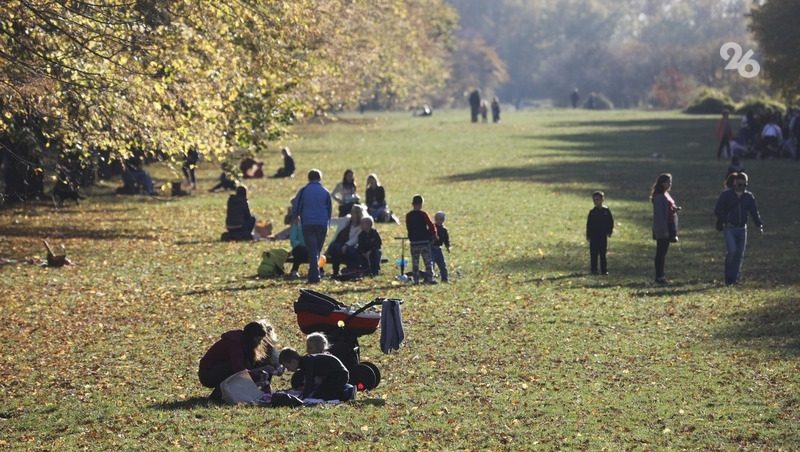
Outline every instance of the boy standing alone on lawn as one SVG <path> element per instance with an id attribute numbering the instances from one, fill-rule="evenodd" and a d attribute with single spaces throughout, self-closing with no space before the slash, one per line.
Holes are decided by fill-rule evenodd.
<path id="1" fill-rule="evenodd" d="M 425 267 L 425 284 L 437 284 L 433 278 L 433 274 L 431 250 L 431 242 L 438 239 L 436 227 L 431 220 L 428 214 L 421 209 L 424 201 L 422 195 L 415 195 L 412 200 L 412 205 L 413 209 L 406 214 L 406 226 L 411 249 L 412 265 L 414 282 L 419 284 L 419 258 L 422 257 Z"/>
<path id="2" fill-rule="evenodd" d="M 607 254 L 607 239 L 612 235 L 614 223 L 613 217 L 609 208 L 603 204 L 604 198 L 604 193 L 600 191 L 595 191 L 592 197 L 595 207 L 589 211 L 587 220 L 586 237 L 590 244 L 590 262 L 591 272 L 594 276 L 598 274 L 598 257 L 600 262 L 600 274 L 604 275 L 608 275 L 606 252 Z"/>

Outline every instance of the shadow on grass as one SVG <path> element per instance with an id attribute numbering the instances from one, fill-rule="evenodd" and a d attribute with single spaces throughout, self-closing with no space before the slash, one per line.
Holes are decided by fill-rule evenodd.
<path id="1" fill-rule="evenodd" d="M 206 408 L 220 405 L 219 403 L 212 401 L 207 397 L 197 396 L 188 399 L 164 402 L 161 402 L 150 405 L 150 408 L 166 411 L 187 410 L 198 408 Z"/>
<path id="2" fill-rule="evenodd" d="M 154 235 L 148 235 L 130 230 L 119 229 L 109 230 L 88 229 L 71 226 L 49 227 L 37 227 L 22 225 L 18 226 L 9 226 L 0 228 L 0 235 L 12 237 L 45 238 L 59 238 L 70 239 L 74 238 L 98 240 L 124 240 L 128 239 L 149 240 L 155 241 L 158 238 Z"/>
<path id="3" fill-rule="evenodd" d="M 235 292 L 242 292 L 258 290 L 265 289 L 267 285 L 256 284 L 258 285 L 244 285 L 228 287 L 205 288 L 188 291 L 183 294 L 189 296 L 199 295 L 203 295 L 219 293 L 226 292 L 230 293 Z"/>
<path id="4" fill-rule="evenodd" d="M 794 357 L 800 356 L 800 297 L 786 297 L 774 300 L 767 304 L 747 311 L 738 312 L 730 316 L 730 325 L 716 335 L 717 338 L 731 341 L 741 345 L 757 349 L 768 349 Z"/>
<path id="5" fill-rule="evenodd" d="M 690 118 L 684 119 L 631 120 L 563 123 L 557 126 L 572 128 L 582 128 L 589 127 L 597 131 L 579 132 L 568 129 L 556 133 L 537 135 L 520 135 L 518 139 L 528 141 L 544 141 L 550 143 L 536 146 L 532 159 L 555 158 L 567 156 L 588 157 L 592 159 L 569 162 L 550 163 L 546 162 L 485 168 L 472 172 L 451 175 L 443 178 L 444 182 L 471 182 L 489 180 L 501 180 L 553 184 L 561 192 L 586 194 L 586 190 L 573 187 L 575 182 L 597 187 L 608 191 L 614 199 L 645 200 L 655 177 L 662 172 L 671 171 L 676 173 L 676 188 L 680 190 L 680 185 L 695 185 L 700 189 L 692 192 L 701 192 L 710 177 L 722 179 L 723 174 L 710 174 L 708 164 L 698 157 L 701 144 L 690 142 L 689 138 L 704 136 L 704 130 L 713 128 L 713 124 Z M 708 158 L 712 157 L 712 150 L 708 149 Z"/>
<path id="6" fill-rule="evenodd" d="M 647 298 L 672 297 L 705 292 L 714 289 L 714 285 L 696 281 L 682 281 L 675 283 L 671 283 L 664 285 L 654 285 L 654 283 L 649 283 L 650 289 L 642 288 L 642 290 L 636 290 L 631 294 L 637 297 Z"/>
<path id="7" fill-rule="evenodd" d="M 589 276 L 589 273 L 579 272 L 574 272 L 570 273 L 561 275 L 543 276 L 536 278 L 532 278 L 522 282 L 525 283 L 552 282 L 570 279 L 574 279 L 581 278 Z M 517 262 L 514 266 L 519 266 L 524 265 L 522 262 Z"/>
<path id="8" fill-rule="evenodd" d="M 388 289 L 395 289 L 397 286 L 390 284 L 382 284 L 380 285 L 367 286 L 355 287 L 346 287 L 329 290 L 325 291 L 325 293 L 330 294 L 340 294 L 363 293 Z M 361 282 L 355 281 L 352 283 L 358 284 Z M 381 295 L 376 293 L 375 297 L 379 297 Z"/>
<path id="9" fill-rule="evenodd" d="M 218 239 L 197 239 L 193 240 L 178 240 L 173 243 L 178 246 L 190 245 L 209 244 L 218 243 L 222 243 L 222 241 Z"/>

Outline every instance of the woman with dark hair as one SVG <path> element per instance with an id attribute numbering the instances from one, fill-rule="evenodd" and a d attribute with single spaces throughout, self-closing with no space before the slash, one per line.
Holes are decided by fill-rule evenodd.
<path id="1" fill-rule="evenodd" d="M 367 176 L 366 183 L 366 191 L 365 189 L 367 211 L 369 215 L 373 217 L 375 222 L 389 222 L 393 221 L 391 212 L 387 206 L 385 190 L 375 173 L 372 173 Z"/>
<path id="2" fill-rule="evenodd" d="M 655 260 L 655 281 L 660 284 L 667 284 L 664 271 L 666 254 L 670 243 L 678 241 L 677 234 L 677 227 L 678 221 L 677 212 L 681 209 L 675 203 L 669 192 L 672 185 L 672 176 L 668 173 L 660 174 L 652 188 L 650 199 L 653 205 L 653 239 L 656 240 L 657 246 Z"/>
<path id="3" fill-rule="evenodd" d="M 359 202 L 359 198 L 356 192 L 357 188 L 353 170 L 347 169 L 345 171 L 341 182 L 337 184 L 331 194 L 332 199 L 337 202 L 339 206 L 338 211 L 339 217 L 343 217 L 349 214 L 353 205 Z"/>
<path id="4" fill-rule="evenodd" d="M 243 329 L 228 331 L 209 349 L 200 361 L 198 375 L 202 386 L 215 389 L 209 397 L 216 400 L 221 400 L 220 384 L 230 376 L 246 369 L 256 373 L 261 370 L 265 370 L 271 374 L 279 374 L 277 336 L 272 325 L 266 320 L 262 319 L 257 321 L 248 323 Z"/>
<path id="5" fill-rule="evenodd" d="M 292 177 L 295 171 L 295 163 L 291 152 L 288 147 L 283 147 L 281 150 L 282 155 L 284 164 L 283 163 L 283 167 L 279 168 L 273 177 L 278 178 Z"/>
<path id="6" fill-rule="evenodd" d="M 235 194 L 230 196 L 228 200 L 226 218 L 227 237 L 231 240 L 253 240 L 252 232 L 256 222 L 256 218 L 251 213 L 248 200 L 246 187 L 238 186 Z"/>

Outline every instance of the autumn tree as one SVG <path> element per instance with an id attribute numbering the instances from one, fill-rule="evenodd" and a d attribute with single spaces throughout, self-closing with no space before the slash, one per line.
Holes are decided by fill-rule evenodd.
<path id="1" fill-rule="evenodd" d="M 800 3 L 792 0 L 770 0 L 762 5 L 755 7 L 751 13 L 751 28 L 764 56 L 764 60 L 762 66 L 773 86 L 781 91 L 786 98 L 792 100 L 797 99 L 800 94 L 800 49 L 797 45 L 800 40 L 800 30 L 797 26 L 796 18 L 800 15 Z"/>
<path id="2" fill-rule="evenodd" d="M 124 156 L 133 149 L 157 150 L 169 158 L 177 158 L 191 145 L 204 154 L 222 158 L 238 150 L 256 150 L 285 133 L 293 121 L 312 113 L 376 98 L 382 107 L 414 102 L 441 89 L 448 73 L 445 62 L 451 47 L 450 35 L 457 16 L 440 0 L 394 0 L 375 4 L 342 0 L 255 1 L 251 0 L 105 0 L 97 3 L 75 0 L 10 0 L 0 3 L 0 131 L 8 142 L 20 141 L 16 134 L 25 129 L 34 129 L 44 153 L 60 149 L 78 150 L 87 156 L 92 148 L 112 149 Z"/>

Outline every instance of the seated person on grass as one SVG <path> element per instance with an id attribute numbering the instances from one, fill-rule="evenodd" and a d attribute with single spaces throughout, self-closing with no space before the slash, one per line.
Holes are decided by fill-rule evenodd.
<path id="1" fill-rule="evenodd" d="M 259 320 L 248 324 L 241 330 L 234 330 L 224 333 L 218 341 L 211 346 L 200 361 L 198 375 L 202 386 L 215 389 L 209 397 L 214 400 L 221 400 L 220 384 L 229 377 L 245 369 L 250 370 L 255 382 L 258 378 L 258 374 L 265 370 L 269 375 L 282 373 L 279 367 L 277 352 L 277 336 L 272 325 L 266 320 Z"/>
<path id="2" fill-rule="evenodd" d="M 366 216 L 361 219 L 360 227 L 361 231 L 359 234 L 357 248 L 359 256 L 359 267 L 367 270 L 370 276 L 378 276 L 380 269 L 381 255 L 381 250 L 382 242 L 379 233 L 373 228 L 374 222 L 371 216 Z"/>
<path id="3" fill-rule="evenodd" d="M 339 359 L 331 354 L 323 353 L 306 355 L 301 357 L 296 350 L 287 347 L 280 351 L 279 363 L 292 373 L 299 369 L 303 370 L 304 380 L 303 392 L 300 398 L 304 399 L 309 398 L 325 400 L 347 400 L 351 397 L 346 394 L 353 388 L 349 384 L 349 372 Z"/>
<path id="4" fill-rule="evenodd" d="M 329 245 L 325 253 L 329 262 L 331 262 L 333 267 L 333 276 L 338 276 L 341 264 L 348 266 L 357 266 L 358 262 L 358 253 L 357 249 L 358 241 L 358 237 L 361 231 L 360 222 L 364 216 L 365 210 L 364 205 L 356 204 L 352 206 L 350 213 L 345 217 L 348 219 L 339 226 L 333 240 Z"/>
<path id="5" fill-rule="evenodd" d="M 273 177 L 276 178 L 280 178 L 293 177 L 295 170 L 295 163 L 293 157 L 289 148 L 284 146 L 281 151 L 284 163 L 283 167 L 279 168 Z"/>
<path id="6" fill-rule="evenodd" d="M 236 190 L 235 194 L 230 196 L 227 205 L 226 224 L 228 240 L 253 240 L 252 232 L 256 222 L 256 218 L 251 214 L 249 204 L 247 197 L 247 189 L 243 186 L 239 186 Z"/>
<path id="7" fill-rule="evenodd" d="M 221 190 L 225 191 L 230 190 L 235 190 L 237 187 L 237 182 L 236 178 L 232 174 L 229 165 L 223 163 L 221 166 L 222 171 L 218 179 L 218 183 L 208 191 L 211 192 L 216 192 Z"/>
<path id="8" fill-rule="evenodd" d="M 123 179 L 123 187 L 118 188 L 117 192 L 121 194 L 138 194 L 142 189 L 147 194 L 152 196 L 156 195 L 153 181 L 149 173 L 143 167 L 142 159 L 137 155 L 133 155 L 126 160 L 123 166 L 122 181 Z"/>
<path id="9" fill-rule="evenodd" d="M 385 189 L 381 184 L 376 173 L 370 173 L 366 180 L 366 200 L 367 212 L 373 217 L 375 222 L 398 222 L 390 210 L 386 201 L 386 196 Z"/>

